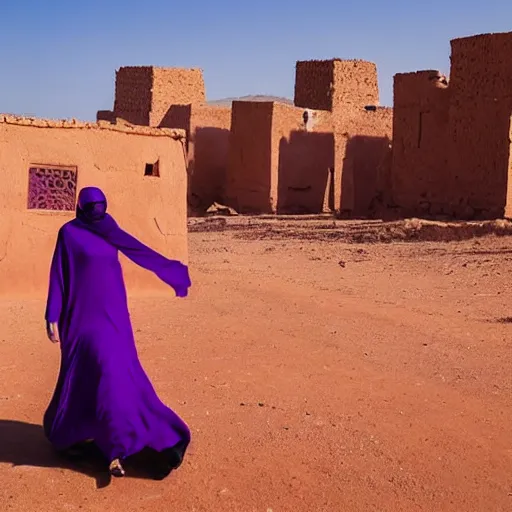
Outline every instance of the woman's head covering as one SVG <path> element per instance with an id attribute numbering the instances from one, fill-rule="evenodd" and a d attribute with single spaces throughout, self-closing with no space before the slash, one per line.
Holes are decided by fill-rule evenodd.
<path id="1" fill-rule="evenodd" d="M 75 224 L 82 228 L 92 232 L 101 237 L 138 265 L 156 274 L 160 279 L 173 288 L 178 297 L 186 297 L 191 283 L 188 267 L 177 260 L 170 260 L 143 244 L 131 235 L 120 228 L 113 217 L 106 213 L 107 207 L 107 200 L 105 194 L 97 187 L 86 187 L 81 190 L 78 197 Z"/>
<path id="2" fill-rule="evenodd" d="M 85 187 L 80 191 L 77 203 L 77 209 L 76 213 L 77 217 L 85 223 L 97 222 L 104 219 L 107 211 L 107 200 L 105 195 L 98 187 Z"/>

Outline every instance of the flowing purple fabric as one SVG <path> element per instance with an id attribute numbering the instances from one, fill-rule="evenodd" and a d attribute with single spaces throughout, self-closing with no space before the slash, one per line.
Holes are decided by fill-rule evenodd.
<path id="1" fill-rule="evenodd" d="M 126 291 L 118 255 L 119 250 L 137 264 L 153 272 L 174 289 L 177 296 L 186 297 L 190 282 L 187 266 L 158 254 L 119 228 L 113 218 L 106 214 L 106 198 L 98 188 L 85 188 L 80 193 L 77 208 L 77 218 L 60 228 L 51 266 L 46 321 L 58 323 L 61 343 L 61 367 L 55 391 L 44 418 L 44 427 L 47 438 L 60 451 L 92 438 L 108 460 L 123 459 L 148 448 L 164 453 L 173 448 L 180 453 L 180 462 L 190 441 L 190 430 L 178 415 L 160 401 L 139 361 L 129 315 Z"/>

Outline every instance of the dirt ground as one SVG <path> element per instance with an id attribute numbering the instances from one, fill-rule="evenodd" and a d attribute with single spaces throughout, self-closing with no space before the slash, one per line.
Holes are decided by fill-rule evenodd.
<path id="1" fill-rule="evenodd" d="M 55 456 L 44 440 L 39 424 L 54 387 L 59 363 L 58 348 L 46 340 L 42 320 L 44 305 L 41 301 L 0 301 L 0 511 L 143 511 L 332 512 L 372 511 L 495 512 L 512 510 L 512 237 L 490 235 L 450 242 L 423 241 L 418 225 L 397 226 L 331 221 L 212 220 L 191 223 L 190 260 L 194 286 L 189 299 L 134 297 L 130 300 L 140 357 L 161 398 L 190 424 L 194 440 L 183 466 L 162 483 L 129 477 L 103 485 L 97 474 L 69 467 Z M 431 233 L 451 227 L 425 227 L 425 239 L 437 239 Z M 481 236 L 487 229 L 475 227 Z"/>

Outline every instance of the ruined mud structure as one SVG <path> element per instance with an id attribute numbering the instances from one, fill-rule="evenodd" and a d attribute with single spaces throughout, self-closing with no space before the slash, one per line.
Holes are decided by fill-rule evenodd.
<path id="1" fill-rule="evenodd" d="M 230 205 L 242 212 L 289 213 L 315 213 L 330 211 L 342 211 L 354 215 L 370 215 L 387 179 L 385 164 L 389 159 L 392 118 L 392 109 L 378 107 L 377 71 L 374 64 L 362 61 L 344 61 L 336 60 L 297 62 L 294 106 L 276 103 L 259 103 L 233 102 L 230 154 L 226 187 L 226 199 Z"/>
<path id="2" fill-rule="evenodd" d="M 444 216 L 465 219 L 477 218 L 488 219 L 512 216 L 512 209 L 510 176 L 512 169 L 510 154 L 510 122 L 512 111 L 512 33 L 500 33 L 461 38 L 451 41 L 451 68 L 449 81 L 437 71 L 424 71 L 396 75 L 394 79 L 393 151 L 391 181 L 393 198 L 396 207 L 403 216 Z"/>
<path id="3" fill-rule="evenodd" d="M 72 121 L 50 121 L 0 115 L 0 144 L 10 150 L 0 152 L 0 169 L 2 186 L 0 190 L 0 284 L 0 295 L 41 295 L 47 291 L 49 265 L 60 226 L 74 217 L 77 191 L 84 186 L 100 186 L 109 199 L 109 209 L 119 222 L 143 241 L 170 257 L 187 261 L 186 185 L 186 164 L 183 152 L 185 133 L 179 130 L 159 129 L 104 123 L 80 123 Z M 131 290 L 157 290 L 164 287 L 152 276 L 131 263 L 124 267 Z"/>
<path id="4" fill-rule="evenodd" d="M 205 88 L 201 71 L 196 69 L 165 69 L 150 67 L 124 67 L 117 71 L 114 111 L 98 111 L 98 119 L 109 120 L 121 118 L 131 123 L 147 126 L 185 129 L 187 133 L 187 153 L 189 180 L 188 202 L 194 211 L 203 211 L 214 202 L 224 203 L 243 213 L 317 213 L 329 211 L 341 211 L 351 215 L 370 216 L 382 205 L 389 185 L 392 109 L 378 107 L 377 67 L 370 62 L 334 60 L 297 62 L 296 70 L 295 106 L 275 102 L 235 101 L 231 108 L 211 106 L 206 103 Z"/>
<path id="5" fill-rule="evenodd" d="M 215 107 L 206 104 L 205 87 L 201 69 L 162 68 L 148 67 L 122 67 L 116 73 L 114 111 L 98 111 L 97 120 L 111 121 L 119 118 L 137 125 L 181 129 L 186 131 L 186 154 L 189 179 L 188 184 L 188 197 L 191 208 L 199 210 L 206 208 L 215 201 L 222 201 L 228 155 L 231 118 L 231 108 Z"/>

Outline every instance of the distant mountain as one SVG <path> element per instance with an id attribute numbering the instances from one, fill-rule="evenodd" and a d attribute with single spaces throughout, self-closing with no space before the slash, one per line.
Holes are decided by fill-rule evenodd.
<path id="1" fill-rule="evenodd" d="M 209 105 L 216 106 L 231 106 L 233 101 L 242 101 L 265 102 L 275 102 L 288 104 L 293 105 L 293 101 L 287 98 L 274 96 L 260 95 L 248 95 L 246 96 L 229 98 L 225 98 L 216 100 L 212 100 L 207 102 Z"/>

